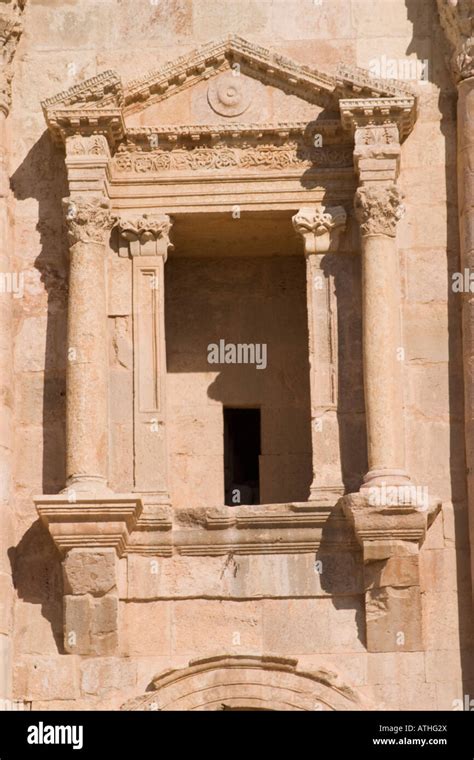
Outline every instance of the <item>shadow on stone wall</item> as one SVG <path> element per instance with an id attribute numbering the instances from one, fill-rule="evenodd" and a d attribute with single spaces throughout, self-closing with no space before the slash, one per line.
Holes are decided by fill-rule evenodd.
<path id="1" fill-rule="evenodd" d="M 68 190 L 64 158 L 60 150 L 52 144 L 49 134 L 45 132 L 28 153 L 11 178 L 11 187 L 17 201 L 35 199 L 38 203 L 38 217 L 36 229 L 40 234 L 40 252 L 34 263 L 47 293 L 47 309 L 46 346 L 44 366 L 43 419 L 43 493 L 55 493 L 64 487 L 65 477 L 65 371 L 67 356 L 66 334 L 67 312 L 67 241 L 61 199 L 68 195 Z"/>
<path id="2" fill-rule="evenodd" d="M 22 213 L 21 202 L 34 198 L 38 204 L 38 215 L 36 229 L 40 234 L 40 253 L 30 265 L 37 269 L 47 294 L 46 346 L 44 364 L 43 409 L 42 417 L 43 437 L 42 492 L 46 494 L 59 492 L 64 486 L 65 478 L 65 371 L 67 351 L 66 338 L 67 304 L 67 243 L 61 201 L 68 193 L 63 154 L 52 143 L 49 135 L 46 131 L 30 150 L 11 178 L 11 187 L 17 203 L 19 219 Z M 42 614 L 50 623 L 58 651 L 62 653 L 62 581 L 60 557 L 46 528 L 37 518 L 25 533 L 16 547 L 9 550 L 13 579 L 19 598 L 28 603 L 40 604 Z M 41 316 L 45 313 L 44 300 L 30 301 L 27 309 L 19 302 L 18 311 L 15 315 L 15 325 L 32 314 Z M 16 378 L 16 383 L 29 383 L 29 374 L 21 375 Z M 29 633 L 20 629 L 17 634 L 21 637 Z M 35 220 L 27 218 L 26 223 L 32 227 Z"/>
<path id="3" fill-rule="evenodd" d="M 8 552 L 12 570 L 13 583 L 19 599 L 30 604 L 40 604 L 43 617 L 50 623 L 55 642 L 59 653 L 64 653 L 63 644 L 63 586 L 60 556 L 48 531 L 38 518 L 25 533 L 16 547 L 10 548 Z M 21 624 L 16 633 L 21 649 L 23 640 L 26 636 L 30 642 L 34 641 L 34 635 Z M 36 645 L 30 643 L 29 647 L 32 653 L 46 654 L 47 650 L 43 651 L 44 644 L 39 631 Z"/>

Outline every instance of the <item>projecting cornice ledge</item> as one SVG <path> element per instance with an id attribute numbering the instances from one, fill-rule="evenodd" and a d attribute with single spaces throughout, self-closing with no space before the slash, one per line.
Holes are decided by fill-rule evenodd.
<path id="1" fill-rule="evenodd" d="M 340 103 L 344 128 L 353 129 L 353 118 L 363 118 L 372 123 L 397 122 L 402 140 L 414 125 L 416 100 L 409 88 L 398 82 L 372 77 L 369 72 L 355 67 L 341 66 L 335 75 L 321 72 L 236 36 L 230 35 L 225 38 L 205 45 L 125 85 L 114 71 L 106 71 L 45 100 L 42 105 L 48 126 L 55 140 L 61 144 L 72 135 L 105 134 L 112 150 L 127 134 L 126 122 L 128 115 L 144 110 L 151 105 L 173 96 L 204 79 L 209 79 L 238 64 L 249 77 L 258 79 L 299 97 L 304 101 L 316 104 L 336 113 Z M 182 133 L 183 125 L 166 128 L 168 132 Z M 262 125 L 250 125 L 257 131 Z"/>

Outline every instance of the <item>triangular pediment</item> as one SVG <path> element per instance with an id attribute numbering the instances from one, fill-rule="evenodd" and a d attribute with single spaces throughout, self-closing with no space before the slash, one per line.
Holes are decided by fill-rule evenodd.
<path id="1" fill-rule="evenodd" d="M 172 125 L 184 129 L 202 125 L 216 125 L 219 131 L 235 123 L 254 126 L 295 122 L 306 122 L 317 119 L 322 115 L 324 119 L 340 119 L 340 101 L 370 101 L 375 109 L 414 111 L 414 95 L 399 83 L 387 80 L 377 80 L 364 70 L 341 67 L 336 74 L 322 72 L 234 35 L 207 44 L 124 85 L 113 71 L 107 71 L 46 100 L 43 105 L 47 121 L 54 135 L 63 137 L 90 122 L 90 130 L 97 128 L 107 131 L 113 140 L 121 139 L 127 131 L 154 126 L 165 130 Z"/>

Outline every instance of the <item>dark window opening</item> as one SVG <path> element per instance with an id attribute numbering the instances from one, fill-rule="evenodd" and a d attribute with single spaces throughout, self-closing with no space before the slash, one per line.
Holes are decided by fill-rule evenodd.
<path id="1" fill-rule="evenodd" d="M 238 409 L 224 408 L 224 458 L 225 480 L 225 505 L 236 506 L 240 504 L 260 504 L 259 475 L 260 435 L 260 409 Z"/>

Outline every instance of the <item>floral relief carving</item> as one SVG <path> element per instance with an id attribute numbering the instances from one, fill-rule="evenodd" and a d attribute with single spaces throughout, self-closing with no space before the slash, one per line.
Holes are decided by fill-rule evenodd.
<path id="1" fill-rule="evenodd" d="M 292 219 L 294 230 L 303 237 L 305 245 L 305 254 L 320 253 L 325 253 L 338 242 L 339 235 L 345 228 L 347 216 L 345 209 L 341 206 L 333 207 L 302 207 Z"/>
<path id="2" fill-rule="evenodd" d="M 396 235 L 396 224 L 402 218 L 405 209 L 402 203 L 402 194 L 393 182 L 389 185 L 375 186 L 363 186 L 356 191 L 354 205 L 357 218 L 359 222 L 362 235 L 376 235 L 381 234 L 393 237 Z"/>
<path id="3" fill-rule="evenodd" d="M 460 80 L 474 76 L 474 5 L 471 0 L 438 0 L 438 9 L 441 23 L 452 52 L 450 64 L 455 81 Z"/>
<path id="4" fill-rule="evenodd" d="M 117 220 L 117 224 L 123 237 L 128 240 L 139 240 L 141 244 L 151 240 L 156 240 L 162 237 L 168 239 L 172 224 L 169 215 L 162 215 L 155 217 L 151 217 L 146 214 L 133 218 L 121 218 Z"/>
<path id="5" fill-rule="evenodd" d="M 232 168 L 241 169 L 287 169 L 317 166 L 328 167 L 350 167 L 352 163 L 352 152 L 351 148 L 337 147 L 314 148 L 302 147 L 297 141 L 280 146 L 270 145 L 234 147 L 219 146 L 211 147 L 197 147 L 189 149 L 159 150 L 147 152 L 122 150 L 118 152 L 113 160 L 113 164 L 117 172 L 138 174 L 147 173 L 157 173 L 165 171 L 196 171 L 210 169 L 215 170 Z"/>
<path id="6" fill-rule="evenodd" d="M 109 233 L 115 221 L 115 217 L 111 213 L 109 200 L 103 196 L 99 197 L 79 197 L 62 199 L 65 210 L 70 246 L 79 243 L 95 243 L 104 244 Z"/>
<path id="7" fill-rule="evenodd" d="M 87 136 L 75 135 L 67 139 L 67 153 L 73 155 L 109 155 L 107 140 L 104 135 L 95 135 Z"/>
<path id="8" fill-rule="evenodd" d="M 241 76 L 237 74 L 233 71 L 229 71 L 212 80 L 209 84 L 208 89 L 208 101 L 210 106 L 215 113 L 228 117 L 237 116 L 245 112 L 248 108 L 252 99 L 252 93 L 251 89 Z"/>

